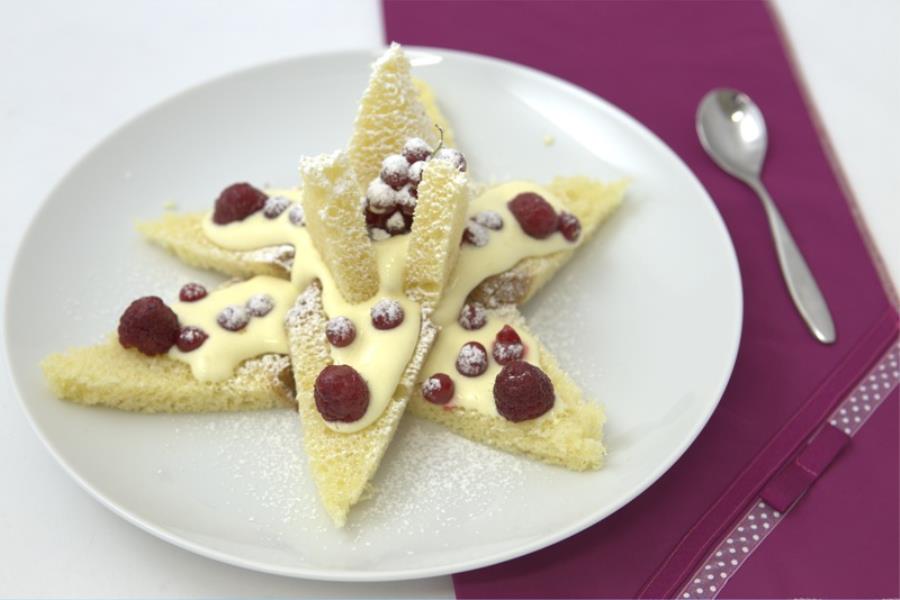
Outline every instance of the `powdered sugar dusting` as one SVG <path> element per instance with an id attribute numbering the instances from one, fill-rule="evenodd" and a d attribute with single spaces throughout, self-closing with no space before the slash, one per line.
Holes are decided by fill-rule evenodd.
<path id="1" fill-rule="evenodd" d="M 233 331 L 237 331 L 244 328 L 249 322 L 250 318 L 250 313 L 245 307 L 236 305 L 228 305 L 217 316 L 217 323 L 226 330 Z"/>
<path id="2" fill-rule="evenodd" d="M 379 178 L 375 178 L 368 186 L 366 196 L 369 208 L 376 213 L 381 213 L 393 207 L 397 204 L 397 192 L 387 184 Z"/>
<path id="3" fill-rule="evenodd" d="M 405 221 L 402 214 L 400 212 L 396 212 L 386 221 L 386 225 L 389 232 L 394 233 L 399 233 L 405 229 Z"/>
<path id="4" fill-rule="evenodd" d="M 383 229 L 379 228 L 372 228 L 370 231 L 370 235 L 373 241 L 382 241 L 388 239 L 392 237 L 390 233 Z"/>
<path id="5" fill-rule="evenodd" d="M 305 214 L 302 205 L 297 204 L 292 206 L 288 215 L 289 221 L 294 225 L 299 226 L 303 226 L 305 223 Z"/>
<path id="6" fill-rule="evenodd" d="M 490 235 L 489 230 L 485 227 L 471 220 L 467 225 L 464 234 L 464 241 L 476 247 L 484 247 L 489 243 Z"/>
<path id="7" fill-rule="evenodd" d="M 271 196 L 266 199 L 263 209 L 263 212 L 266 217 L 270 219 L 276 218 L 286 210 L 290 206 L 291 202 L 288 198 L 281 196 Z"/>
<path id="8" fill-rule="evenodd" d="M 469 342 L 461 347 L 457 357 L 456 364 L 457 368 L 463 375 L 470 376 L 475 376 L 479 375 L 485 371 L 487 366 L 487 356 L 486 351 L 482 345 L 476 342 Z"/>
<path id="9" fill-rule="evenodd" d="M 442 383 L 438 378 L 434 377 L 430 377 L 423 383 L 422 388 L 423 395 L 432 394 L 441 390 L 442 388 Z"/>

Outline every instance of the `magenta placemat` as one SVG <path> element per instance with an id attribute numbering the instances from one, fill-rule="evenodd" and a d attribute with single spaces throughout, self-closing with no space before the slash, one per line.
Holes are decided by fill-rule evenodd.
<path id="1" fill-rule="evenodd" d="M 385 0 L 386 40 L 472 51 L 529 65 L 576 83 L 618 105 L 653 130 L 688 163 L 714 198 L 735 243 L 745 292 L 744 333 L 735 370 L 718 410 L 694 445 L 670 471 L 645 493 L 605 521 L 555 546 L 514 561 L 453 577 L 458 597 L 661 597 L 674 595 L 772 480 L 827 420 L 830 413 L 897 337 L 897 318 L 818 135 L 768 9 L 760 2 L 404 2 Z M 838 328 L 838 343 L 830 347 L 815 343 L 796 314 L 781 279 L 763 212 L 751 191 L 716 168 L 699 147 L 693 125 L 696 105 L 709 88 L 732 86 L 747 92 L 762 106 L 772 139 L 763 176 L 826 296 Z M 897 571 L 873 551 L 868 566 L 885 574 Z M 884 597 L 897 595 L 897 588 L 883 590 Z M 841 457 L 855 450 L 852 441 Z"/>

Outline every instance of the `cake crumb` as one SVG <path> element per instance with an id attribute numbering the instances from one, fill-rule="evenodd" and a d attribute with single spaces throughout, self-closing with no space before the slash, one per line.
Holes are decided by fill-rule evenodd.
<path id="1" fill-rule="evenodd" d="M 177 204 L 173 201 L 167 201 L 163 203 L 163 209 L 166 210 L 177 210 Z"/>
<path id="2" fill-rule="evenodd" d="M 543 144 L 548 147 L 551 146 L 555 144 L 555 137 L 552 135 L 548 134 L 544 136 L 543 140 Z"/>

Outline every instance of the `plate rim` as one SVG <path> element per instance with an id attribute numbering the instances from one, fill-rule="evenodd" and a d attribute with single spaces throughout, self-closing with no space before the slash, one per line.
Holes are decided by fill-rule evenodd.
<path id="1" fill-rule="evenodd" d="M 147 115 L 179 101 L 183 97 L 203 88 L 231 79 L 238 79 L 253 71 L 272 68 L 285 64 L 353 56 L 376 56 L 388 46 L 294 55 L 241 68 L 196 83 L 141 109 L 105 134 L 73 163 L 44 196 L 23 232 L 6 278 L 4 327 L 5 363 L 13 393 L 31 428 L 63 470 L 85 491 L 113 513 L 155 537 L 195 554 L 230 565 L 264 573 L 304 579 L 339 582 L 383 582 L 411 580 L 448 575 L 483 568 L 530 554 L 566 539 L 609 517 L 643 493 L 669 470 L 696 440 L 716 409 L 732 376 L 743 332 L 744 302 L 743 284 L 733 240 L 718 208 L 703 184 L 683 159 L 653 131 L 620 107 L 582 87 L 556 76 L 516 62 L 476 53 L 437 47 L 403 45 L 408 52 L 452 57 L 514 70 L 532 79 L 581 98 L 627 126 L 681 166 L 703 196 L 726 243 L 736 299 L 736 324 L 727 367 L 706 413 L 675 450 L 627 494 L 609 506 L 526 544 L 473 559 L 434 567 L 387 571 L 337 570 L 303 567 L 283 567 L 245 558 L 214 549 L 181 536 L 144 519 L 132 511 L 118 504 L 96 489 L 75 470 L 41 429 L 24 398 L 18 376 L 12 367 L 10 334 L 12 283 L 22 268 L 23 248 L 34 233 L 36 225 L 48 208 L 48 201 L 87 161 L 113 138 Z"/>

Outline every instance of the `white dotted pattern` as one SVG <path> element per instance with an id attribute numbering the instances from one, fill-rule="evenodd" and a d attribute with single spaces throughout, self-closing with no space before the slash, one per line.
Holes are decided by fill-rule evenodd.
<path id="1" fill-rule="evenodd" d="M 722 588 L 782 519 L 784 515 L 773 509 L 760 498 L 754 504 L 725 538 L 709 555 L 680 591 L 678 597 L 688 599 L 716 598 Z M 873 412 L 895 389 L 900 382 L 900 347 L 893 346 L 869 372 L 829 417 L 828 422 L 850 436 L 855 435 Z"/>

